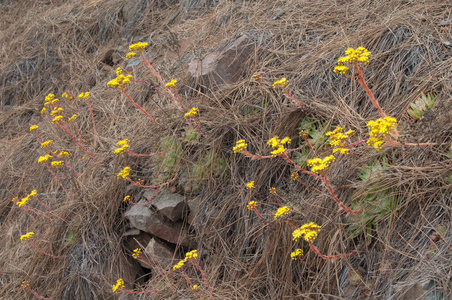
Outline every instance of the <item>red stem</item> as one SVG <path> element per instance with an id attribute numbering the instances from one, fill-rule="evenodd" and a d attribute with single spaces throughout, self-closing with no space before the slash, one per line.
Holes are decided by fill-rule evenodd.
<path id="1" fill-rule="evenodd" d="M 193 119 L 198 129 L 207 139 L 211 140 L 211 138 L 205 134 L 205 133 L 201 128 L 198 123 L 195 117 L 191 118 Z"/>
<path id="2" fill-rule="evenodd" d="M 355 62 L 354 66 L 357 72 L 358 72 L 358 76 L 357 80 L 359 84 L 363 87 L 367 94 L 370 100 L 375 107 L 376 107 L 380 114 L 383 118 L 387 117 L 387 116 L 383 111 L 377 100 L 375 98 L 372 92 L 365 81 L 364 77 L 363 72 L 360 67 L 358 63 L 359 62 Z"/>
<path id="3" fill-rule="evenodd" d="M 38 294 L 27 285 L 26 288 L 35 296 L 40 299 L 44 299 L 49 300 L 51 299 L 46 297 L 41 296 Z"/>
<path id="4" fill-rule="evenodd" d="M 193 261 L 197 269 L 201 272 L 202 276 L 204 279 L 208 288 L 210 295 L 210 299 L 213 299 L 213 297 L 211 289 L 205 274 L 204 272 L 195 259 L 191 260 Z"/>
<path id="5" fill-rule="evenodd" d="M 330 193 L 330 194 L 340 207 L 342 209 L 348 212 L 348 213 L 352 213 L 355 214 L 360 212 L 364 210 L 364 208 L 359 210 L 353 210 L 344 205 L 343 202 L 340 201 L 334 192 L 333 188 L 332 188 L 328 179 L 328 177 L 325 173 L 324 170 L 322 170 L 324 178 L 323 176 L 322 180 L 326 185 Z"/>
<path id="6" fill-rule="evenodd" d="M 39 251 L 40 253 L 44 254 L 53 258 L 64 258 L 61 256 L 56 256 L 49 254 L 45 252 L 41 249 L 35 244 L 33 243 L 35 242 L 29 241 L 33 247 Z"/>
<path id="7" fill-rule="evenodd" d="M 67 195 L 68 197 L 69 195 L 69 194 L 65 188 L 63 186 L 59 180 L 51 169 L 47 162 L 45 162 L 46 166 L 49 171 L 53 176 L 56 180 L 60 186 L 64 190 Z"/>
<path id="8" fill-rule="evenodd" d="M 151 116 L 138 104 L 131 98 L 125 90 L 126 89 L 120 88 L 120 91 L 126 96 L 128 100 L 132 102 L 132 104 L 136 107 L 141 111 L 149 118 L 155 123 L 159 125 L 161 125 Z"/>
<path id="9" fill-rule="evenodd" d="M 350 253 L 346 254 L 342 254 L 330 256 L 325 255 L 321 253 L 320 253 L 319 249 L 315 246 L 314 246 L 312 242 L 309 242 L 310 248 L 313 252 L 314 252 L 320 257 L 324 259 L 335 259 L 344 257 L 348 257 L 353 255 L 358 252 L 355 250 Z"/>
<path id="10" fill-rule="evenodd" d="M 294 101 L 301 107 L 303 107 L 303 105 L 288 92 L 285 88 L 284 86 L 283 89 L 283 90 L 288 97 Z"/>
<path id="11" fill-rule="evenodd" d="M 140 157 L 149 157 L 165 153 L 169 151 L 170 149 L 160 152 L 156 153 L 148 154 L 139 154 L 131 152 L 130 151 L 126 149 L 126 152 L 130 155 Z"/>
<path id="12" fill-rule="evenodd" d="M 56 213 L 48 206 L 44 203 L 42 202 L 35 196 L 34 198 L 42 205 L 46 208 L 52 213 L 58 217 L 64 220 L 67 219 L 62 217 Z"/>
<path id="13" fill-rule="evenodd" d="M 178 174 L 176 172 L 176 174 L 173 179 L 170 180 L 165 183 L 158 185 L 152 186 L 148 186 L 142 185 L 138 183 L 133 181 L 133 180 L 128 177 L 127 178 L 133 185 L 149 189 L 155 189 L 169 184 L 173 182 L 176 178 Z"/>

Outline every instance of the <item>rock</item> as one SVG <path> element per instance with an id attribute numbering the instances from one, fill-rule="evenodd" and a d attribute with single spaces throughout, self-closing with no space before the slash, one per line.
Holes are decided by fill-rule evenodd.
<path id="1" fill-rule="evenodd" d="M 152 211 L 144 206 L 138 205 L 134 205 L 125 213 L 125 217 L 130 220 L 131 226 L 151 234 L 173 244 L 179 244 L 191 248 L 196 248 L 196 243 L 190 239 L 186 232 L 182 228 L 181 224 L 170 224 L 166 223 L 159 217 L 157 213 Z M 143 203 L 142 199 L 139 203 Z"/>
<path id="2" fill-rule="evenodd" d="M 192 37 L 193 38 L 188 38 L 179 40 L 175 46 L 171 49 L 167 51 L 165 55 L 167 60 L 175 60 L 185 53 L 194 43 L 195 39 Z"/>
<path id="3" fill-rule="evenodd" d="M 440 293 L 434 280 L 426 280 L 428 281 L 418 282 L 409 288 L 407 292 L 402 296 L 401 300 L 438 300 L 443 299 Z"/>
<path id="4" fill-rule="evenodd" d="M 182 219 L 185 213 L 186 209 L 186 204 L 184 200 L 184 197 L 179 194 L 168 192 L 170 191 L 163 191 L 157 196 L 151 202 L 154 207 L 162 214 L 171 220 L 171 221 L 176 222 Z"/>
<path id="5" fill-rule="evenodd" d="M 188 220 L 187 220 L 189 224 L 193 226 L 196 221 L 196 218 L 200 210 L 201 197 L 196 197 L 196 198 L 189 200 L 188 203 L 189 211 Z"/>
<path id="6" fill-rule="evenodd" d="M 202 60 L 195 59 L 189 63 L 189 72 L 203 85 L 211 88 L 223 84 L 230 84 L 238 81 L 242 72 L 244 63 L 253 52 L 254 45 L 250 38 L 246 35 L 243 35 L 221 52 L 217 51 L 210 53 Z"/>
<path id="7" fill-rule="evenodd" d="M 176 261 L 180 259 L 180 257 L 174 257 L 175 248 L 170 246 L 156 238 L 152 238 L 149 242 L 145 250 L 146 258 L 149 258 L 149 262 L 161 267 L 164 269 L 168 269 L 173 265 L 174 265 Z M 143 267 L 150 268 L 150 266 L 140 260 L 140 263 Z"/>

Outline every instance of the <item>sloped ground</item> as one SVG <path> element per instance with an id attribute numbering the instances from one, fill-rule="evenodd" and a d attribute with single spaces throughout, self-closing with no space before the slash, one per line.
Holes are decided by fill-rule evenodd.
<path id="1" fill-rule="evenodd" d="M 36 297 L 20 285 L 25 279 L 38 294 L 56 299 L 117 299 L 110 287 L 122 276 L 131 290 L 166 289 L 162 293 L 137 295 L 136 299 L 188 299 L 195 296 L 180 273 L 172 272 L 156 287 L 152 277 L 135 278 L 137 265 L 124 245 L 123 233 L 129 227 L 123 216 L 128 204 L 121 201 L 128 192 L 139 192 L 115 176 L 126 164 L 132 167 L 134 179 L 139 177 L 152 185 L 178 172 L 177 183 L 169 187 L 189 199 L 201 197 L 202 209 L 193 228 L 198 244 L 199 259 L 216 298 L 251 299 L 399 299 L 415 282 L 434 281 L 438 300 L 450 298 L 452 287 L 450 277 L 452 261 L 451 242 L 451 97 L 452 36 L 451 9 L 448 2 L 350 1 L 136 1 L 95 0 L 89 1 L 2 1 L 0 83 L 0 159 L 0 220 L 2 230 L 0 236 L 0 298 L 5 299 L 32 299 Z M 299 175 L 306 186 L 290 180 L 291 168 L 281 159 L 252 160 L 231 151 L 237 139 L 246 139 L 249 152 L 269 155 L 268 139 L 275 135 L 291 137 L 293 149 L 303 142 L 298 136 L 299 129 L 310 129 L 312 134 L 321 134 L 338 125 L 355 131 L 355 141 L 368 138 L 366 123 L 379 117 L 362 88 L 351 80 L 331 72 L 346 48 L 364 46 L 374 54 L 365 70 L 367 81 L 386 113 L 399 119 L 403 142 L 429 142 L 437 145 L 422 147 L 405 146 L 385 147 L 381 151 L 363 146 L 338 159 L 327 169 L 336 192 L 347 205 L 366 209 L 363 214 L 347 218 L 317 179 Z M 185 106 L 199 108 L 198 121 L 211 140 L 197 136 L 195 143 L 186 140 L 187 123 L 174 103 L 142 84 L 135 83 L 129 88 L 133 98 L 164 125 L 162 129 L 144 117 L 119 92 L 105 87 L 117 67 L 125 67 L 128 44 L 147 40 L 150 60 L 167 83 L 175 77 Z M 187 64 L 228 46 L 245 33 L 254 49 L 241 66 L 239 80 L 216 87 L 191 77 Z M 60 95 L 69 89 L 75 94 L 89 91 L 96 122 L 97 136 L 93 135 L 90 112 L 84 102 L 67 108 L 76 113 L 85 144 L 98 160 L 82 159 L 85 154 L 61 131 L 38 113 L 48 92 Z M 278 205 L 245 189 L 245 183 L 254 180 L 258 192 L 269 197 L 269 187 L 276 187 L 283 203 L 294 210 L 289 221 L 297 226 L 313 221 L 323 226 L 315 243 L 322 253 L 335 254 L 358 250 L 358 254 L 334 261 L 320 259 L 304 244 L 304 257 L 292 262 L 290 252 L 294 250 L 290 227 L 272 217 Z M 45 153 L 29 127 L 36 124 L 43 139 L 54 139 L 57 148 L 71 152 L 70 165 L 84 175 L 70 184 L 58 173 L 69 195 L 65 193 L 37 158 Z M 160 160 L 113 155 L 117 141 L 128 137 L 135 153 L 156 153 L 168 139 L 179 145 L 176 164 L 166 165 Z M 39 198 L 66 219 L 37 217 L 35 221 L 11 202 L 12 197 L 23 197 L 36 188 Z M 407 113 L 407 107 L 423 94 L 436 93 L 437 105 L 416 122 Z M 304 105 L 302 109 L 270 86 L 282 77 L 289 79 L 287 89 Z M 30 230 L 36 233 L 34 241 L 46 252 L 65 257 L 58 260 L 41 254 L 18 238 Z M 154 80 L 143 64 L 130 69 L 135 79 Z M 268 222 L 259 219 L 245 208 L 250 200 L 260 201 L 259 209 Z M 217 168 L 203 159 L 211 154 L 214 160 L 226 162 L 227 168 Z M 258 73 L 262 76 L 265 100 L 251 75 Z M 329 155 L 330 148 L 319 145 L 319 156 Z M 201 175 L 191 171 L 194 166 L 206 167 Z M 205 286 L 197 295 L 209 299 Z"/>

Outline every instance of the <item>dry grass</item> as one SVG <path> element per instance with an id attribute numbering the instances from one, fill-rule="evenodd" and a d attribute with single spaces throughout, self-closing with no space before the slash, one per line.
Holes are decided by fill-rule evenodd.
<path id="1" fill-rule="evenodd" d="M 71 1 L 2 1 L 0 68 L 0 172 L 0 222 L 3 230 L 0 236 L 0 299 L 33 299 L 32 295 L 20 286 L 22 280 L 29 280 L 33 289 L 54 299 L 115 299 L 110 287 L 120 277 L 134 282 L 134 262 L 126 251 L 122 235 L 128 226 L 124 220 L 126 184 L 116 179 L 116 173 L 126 165 L 130 165 L 136 176 L 150 180 L 156 176 L 156 160 L 114 157 L 112 150 L 119 139 L 130 138 L 135 152 L 148 153 L 155 151 L 163 138 L 172 137 L 182 143 L 179 171 L 188 183 L 196 181 L 187 171 L 210 151 L 227 162 L 230 176 L 223 178 L 210 169 L 202 181 L 200 191 L 186 192 L 187 197 L 202 197 L 202 208 L 195 229 L 201 263 L 208 276 L 216 299 L 397 299 L 411 285 L 421 279 L 434 279 L 443 298 L 451 297 L 451 183 L 444 179 L 451 176 L 451 157 L 452 48 L 446 44 L 452 33 L 451 25 L 439 26 L 452 13 L 448 1 L 413 2 L 381 1 L 247 1 L 242 2 L 197 0 L 165 1 L 75 0 Z M 366 122 L 379 117 L 359 85 L 331 72 L 337 59 L 347 47 L 362 46 L 373 52 L 373 58 L 365 70 L 369 85 L 386 111 L 402 122 L 407 142 L 438 142 L 438 146 L 386 148 L 379 153 L 364 146 L 333 164 L 329 171 L 338 196 L 349 205 L 375 186 L 388 192 L 397 201 L 397 208 L 376 224 L 369 238 L 362 235 L 350 240 L 348 229 L 356 220 L 337 212 L 337 206 L 313 178 L 301 177 L 307 185 L 322 190 L 320 195 L 290 181 L 291 168 L 279 159 L 256 161 L 231 153 L 236 139 L 245 138 L 252 153 L 269 153 L 266 141 L 274 135 L 289 136 L 296 140 L 300 120 L 307 117 L 356 130 L 356 139 L 367 138 Z M 128 44 L 144 37 L 150 43 L 151 60 L 166 81 L 176 77 L 186 88 L 187 105 L 197 105 L 200 110 L 199 122 L 213 141 L 188 145 L 181 137 L 185 124 L 174 104 L 143 86 L 135 85 L 131 91 L 134 98 L 165 125 L 162 131 L 133 108 L 117 91 L 107 90 L 106 83 L 113 76 L 115 67 L 124 67 Z M 262 194 L 275 185 L 286 204 L 297 209 L 291 220 L 296 226 L 312 220 L 323 227 L 316 244 L 323 253 L 343 253 L 358 248 L 358 255 L 334 262 L 322 260 L 305 248 L 305 259 L 293 262 L 288 254 L 294 249 L 290 228 L 279 222 L 263 223 L 244 208 L 253 195 L 244 189 L 244 184 L 252 179 Z M 241 81 L 214 89 L 201 88 L 188 74 L 186 64 L 193 58 L 201 57 L 236 38 L 245 32 L 256 44 L 254 53 L 244 65 Z M 68 139 L 39 115 L 44 97 L 50 92 L 60 94 L 69 89 L 75 92 L 90 91 L 99 138 L 93 140 L 90 114 L 85 104 L 67 109 L 78 112 L 85 143 L 98 159 L 98 163 L 80 159 L 83 153 Z M 46 169 L 35 162 L 43 153 L 35 136 L 27 131 L 31 124 L 37 124 L 44 139 L 54 138 L 58 147 L 73 153 L 71 164 L 85 175 L 70 187 L 70 197 L 66 197 Z M 39 216 L 35 222 L 12 204 L 11 198 L 27 194 L 35 188 L 43 200 L 70 221 L 55 218 L 53 223 Z M 421 94 L 435 92 L 439 100 L 435 109 L 419 122 L 412 122 L 405 109 Z M 155 299 L 177 299 L 193 295 L 182 278 L 173 275 L 167 292 L 161 293 Z M 383 171 L 363 183 L 358 176 L 360 168 L 385 156 L 389 163 Z M 303 110 L 272 89 L 271 84 L 282 77 L 289 78 L 288 89 L 306 106 Z M 37 232 L 35 242 L 45 251 L 66 258 L 54 259 L 39 254 L 27 244 L 18 242 L 20 235 L 29 231 Z M 177 40 L 192 37 L 193 45 L 175 61 L 166 58 L 167 51 L 175 49 Z M 258 85 L 249 80 L 254 73 L 262 74 L 267 101 L 263 106 Z M 271 217 L 277 206 L 269 202 L 259 207 L 265 216 Z M 356 287 L 347 281 L 351 269 L 362 275 Z M 135 78 L 151 78 L 143 66 L 133 70 Z M 70 231 L 77 234 L 76 242 L 66 244 L 65 239 Z M 446 228 L 439 240 L 434 234 L 442 227 Z M 148 295 L 138 299 L 154 299 Z"/>

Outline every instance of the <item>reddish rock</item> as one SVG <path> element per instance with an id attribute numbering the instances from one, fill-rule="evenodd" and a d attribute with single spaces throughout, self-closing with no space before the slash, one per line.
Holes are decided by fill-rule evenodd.
<path id="1" fill-rule="evenodd" d="M 171 221 L 176 222 L 182 219 L 185 213 L 186 209 L 186 205 L 184 197 L 180 194 L 172 193 L 168 191 L 163 191 L 157 196 L 152 200 L 152 205 L 162 214 L 171 220 Z"/>

